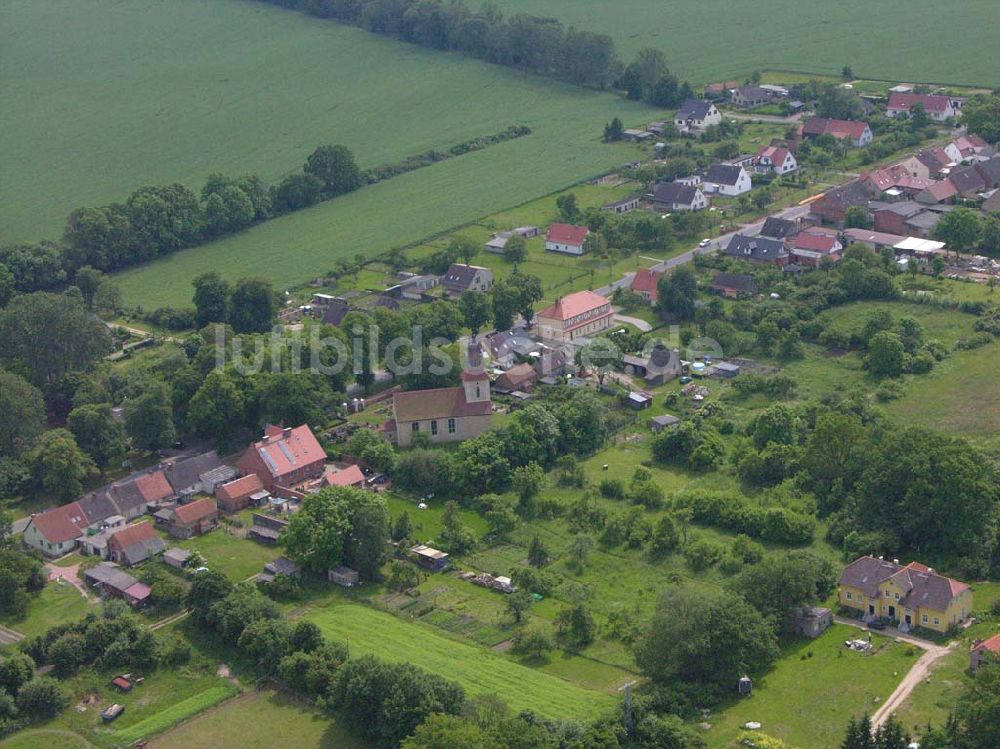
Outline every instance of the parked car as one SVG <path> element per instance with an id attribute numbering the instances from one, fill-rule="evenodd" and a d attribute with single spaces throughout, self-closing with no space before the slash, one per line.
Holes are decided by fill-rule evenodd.
<path id="1" fill-rule="evenodd" d="M 709 238 L 705 238 L 699 242 L 699 247 L 702 248 L 709 246 L 711 244 L 711 240 Z"/>

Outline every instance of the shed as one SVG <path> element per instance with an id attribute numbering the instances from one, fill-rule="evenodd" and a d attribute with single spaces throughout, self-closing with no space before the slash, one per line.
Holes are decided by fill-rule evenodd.
<path id="1" fill-rule="evenodd" d="M 439 571 L 447 565 L 448 561 L 448 554 L 441 551 L 425 545 L 416 545 L 410 548 L 410 552 L 417 556 L 417 560 L 420 565 L 433 571 Z"/>
<path id="2" fill-rule="evenodd" d="M 666 415 L 655 416 L 650 419 L 649 424 L 651 430 L 655 433 L 659 433 L 670 427 L 675 425 L 680 422 L 679 418 L 673 415 L 665 414 Z"/>
<path id="3" fill-rule="evenodd" d="M 335 569 L 328 570 L 328 580 L 342 587 L 349 588 L 357 586 L 360 582 L 360 577 L 358 572 L 345 566 L 341 566 Z"/>
<path id="4" fill-rule="evenodd" d="M 129 692 L 133 687 L 133 683 L 123 676 L 119 676 L 112 679 L 111 684 L 122 692 Z"/>
<path id="5" fill-rule="evenodd" d="M 653 402 L 653 398 L 651 394 L 644 392 L 630 392 L 628 396 L 628 405 L 632 408 L 638 410 L 649 408 Z"/>
<path id="6" fill-rule="evenodd" d="M 741 696 L 749 696 L 752 692 L 752 679 L 748 676 L 745 675 L 738 680 L 738 691 Z"/>
<path id="7" fill-rule="evenodd" d="M 816 638 L 832 625 L 833 619 L 831 609 L 819 607 L 807 607 L 798 610 L 794 616 L 794 630 L 798 635 L 812 638 Z"/>
<path id="8" fill-rule="evenodd" d="M 730 379 L 737 376 L 740 372 L 740 366 L 729 362 L 719 361 L 714 364 L 711 373 L 713 377 L 726 379 Z"/>
<path id="9" fill-rule="evenodd" d="M 177 547 L 172 547 L 163 553 L 163 561 L 170 566 L 180 569 L 184 567 L 191 556 L 191 551 Z"/>

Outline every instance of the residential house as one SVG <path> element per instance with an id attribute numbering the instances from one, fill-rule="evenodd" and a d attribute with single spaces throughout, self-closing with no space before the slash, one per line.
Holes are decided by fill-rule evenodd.
<path id="1" fill-rule="evenodd" d="M 468 291 L 487 293 L 493 286 L 493 273 L 489 268 L 455 263 L 451 265 L 442 278 L 441 282 L 446 298 L 456 298 Z"/>
<path id="2" fill-rule="evenodd" d="M 574 255 L 583 255 L 585 241 L 590 232 L 587 227 L 577 226 L 561 223 L 554 223 L 549 226 L 546 236 L 545 248 L 547 251 L 558 252 Z"/>
<path id="3" fill-rule="evenodd" d="M 777 239 L 784 239 L 800 230 L 799 224 L 795 221 L 772 216 L 766 218 L 759 235 Z"/>
<path id="4" fill-rule="evenodd" d="M 23 534 L 23 543 L 29 547 L 40 550 L 45 556 L 55 558 L 70 552 L 76 547 L 79 539 L 87 533 L 88 521 L 79 502 L 73 502 L 40 513 L 32 517 L 27 525 Z"/>
<path id="5" fill-rule="evenodd" d="M 625 354 L 622 359 L 625 373 L 632 376 L 640 377 L 651 387 L 656 387 L 672 380 L 681 374 L 682 366 L 680 359 L 680 352 L 676 349 L 671 350 L 662 345 L 655 345 L 648 353 L 632 354 Z"/>
<path id="6" fill-rule="evenodd" d="M 640 199 L 638 196 L 632 196 L 602 206 L 602 210 L 617 214 L 623 214 L 633 211 L 639 207 Z"/>
<path id="7" fill-rule="evenodd" d="M 165 551 L 166 546 L 163 540 L 156 532 L 152 522 L 146 521 L 128 526 L 111 534 L 108 538 L 107 547 L 108 558 L 113 561 L 126 566 L 133 566 L 141 563 Z"/>
<path id="8" fill-rule="evenodd" d="M 175 495 L 182 497 L 186 497 L 206 491 L 202 482 L 202 476 L 223 465 L 215 451 L 205 453 L 187 458 L 169 461 L 165 462 L 162 467 L 163 472 Z"/>
<path id="9" fill-rule="evenodd" d="M 811 218 L 821 222 L 843 227 L 846 216 L 847 209 L 853 206 L 867 207 L 870 198 L 870 194 L 866 186 L 859 180 L 854 181 L 828 191 L 809 204 Z"/>
<path id="10" fill-rule="evenodd" d="M 577 339 L 598 334 L 610 328 L 612 324 L 614 314 L 609 300 L 594 292 L 585 290 L 573 293 L 557 299 L 555 303 L 536 314 L 538 334 L 544 340 L 560 343 L 570 343 Z"/>
<path id="11" fill-rule="evenodd" d="M 862 121 L 833 119 L 817 117 L 809 117 L 802 127 L 802 138 L 813 140 L 824 135 L 830 135 L 838 140 L 846 140 L 855 147 L 863 147 L 871 143 L 873 139 L 873 134 L 868 123 Z"/>
<path id="12" fill-rule="evenodd" d="M 932 179 L 942 179 L 958 162 L 942 148 L 935 147 L 920 151 L 913 158 L 926 169 L 927 173 L 923 174 L 918 166 L 913 167 L 914 176 L 925 176 Z"/>
<path id="13" fill-rule="evenodd" d="M 498 377 L 493 384 L 493 388 L 496 392 L 508 394 L 517 391 L 529 393 L 538 377 L 537 373 L 531 364 L 523 363 L 512 367 Z"/>
<path id="14" fill-rule="evenodd" d="M 572 354 L 563 348 L 551 348 L 545 347 L 535 359 L 534 368 L 536 373 L 540 379 L 560 376 L 565 374 L 573 367 L 573 359 Z"/>
<path id="15" fill-rule="evenodd" d="M 875 231 L 908 236 L 928 237 L 944 213 L 951 209 L 951 206 L 925 204 L 914 201 L 903 201 L 890 203 L 873 202 L 869 208 L 873 218 Z"/>
<path id="16" fill-rule="evenodd" d="M 167 531 L 173 536 L 179 538 L 188 538 L 201 535 L 215 528 L 218 523 L 218 509 L 215 499 L 206 497 L 175 508 Z"/>
<path id="17" fill-rule="evenodd" d="M 323 473 L 326 453 L 306 424 L 295 428 L 285 428 L 273 425 L 267 425 L 261 440 L 250 445 L 238 461 L 239 470 L 246 475 L 253 473 L 257 475 L 266 489 L 273 493 L 282 488 L 289 489 L 305 481 L 319 478 Z"/>
<path id="18" fill-rule="evenodd" d="M 857 243 L 866 245 L 877 252 L 881 251 L 885 247 L 893 248 L 896 244 L 905 239 L 905 237 L 900 235 L 875 231 L 867 229 L 851 228 L 843 231 L 843 234 L 849 244 Z"/>
<path id="19" fill-rule="evenodd" d="M 905 165 L 899 164 L 876 170 L 861 178 L 873 196 L 892 199 L 905 198 L 910 199 L 922 191 L 935 184 L 935 180 L 912 176 Z"/>
<path id="20" fill-rule="evenodd" d="M 796 171 L 797 163 L 795 157 L 789 149 L 781 146 L 767 146 L 760 149 L 755 156 L 754 165 L 755 170 L 762 173 L 772 173 L 779 176 Z"/>
<path id="21" fill-rule="evenodd" d="M 933 183 L 913 196 L 913 199 L 921 203 L 930 205 L 944 203 L 953 201 L 959 193 L 952 182 L 948 180 L 940 180 Z"/>
<path id="22" fill-rule="evenodd" d="M 904 114 L 908 115 L 911 109 L 918 104 L 922 105 L 927 115 L 935 122 L 943 122 L 954 118 L 960 113 L 961 105 L 961 100 L 946 96 L 927 94 L 892 92 L 889 97 L 885 115 L 891 118 Z"/>
<path id="23" fill-rule="evenodd" d="M 988 159 L 993 156 L 993 150 L 985 140 L 976 134 L 967 134 L 957 138 L 945 146 L 943 150 L 954 163 L 971 162 Z"/>
<path id="24" fill-rule="evenodd" d="M 758 237 L 736 234 L 731 239 L 727 246 L 723 251 L 724 255 L 736 259 L 758 263 L 767 263 L 782 266 L 788 263 L 788 254 L 782 240 L 762 236 Z"/>
<path id="25" fill-rule="evenodd" d="M 950 170 L 948 178 L 956 188 L 958 193 L 967 198 L 977 198 L 979 193 L 988 191 L 993 189 L 1000 188 L 1000 156 L 995 156 L 987 160 L 980 161 L 968 166 L 960 167 Z"/>
<path id="26" fill-rule="evenodd" d="M 710 126 L 721 124 L 722 116 L 719 110 L 711 103 L 703 100 L 689 99 L 683 103 L 675 116 L 674 123 L 680 133 L 702 132 Z"/>
<path id="27" fill-rule="evenodd" d="M 247 508 L 251 503 L 251 497 L 264 490 L 263 483 L 257 473 L 251 473 L 216 487 L 215 495 L 219 509 L 227 513 L 235 513 Z"/>
<path id="28" fill-rule="evenodd" d="M 985 640 L 978 639 L 974 640 L 970 652 L 970 672 L 971 670 L 974 674 L 986 659 L 990 658 L 996 659 L 1000 658 L 1000 634 L 997 634 Z"/>
<path id="29" fill-rule="evenodd" d="M 666 212 L 679 211 L 695 211 L 702 210 L 708 207 L 708 201 L 701 189 L 692 185 L 684 185 L 677 182 L 661 182 L 656 184 L 653 194 L 653 205 L 657 210 Z"/>
<path id="30" fill-rule="evenodd" d="M 1000 212 L 1000 190 L 997 190 L 988 198 L 984 202 L 981 207 L 981 210 L 987 213 L 996 212 Z"/>
<path id="31" fill-rule="evenodd" d="M 755 279 L 750 275 L 724 272 L 717 272 L 714 276 L 710 286 L 711 289 L 728 298 L 737 298 L 743 296 L 754 296 L 757 292 L 757 285 Z"/>
<path id="32" fill-rule="evenodd" d="M 392 417 L 383 428 L 402 447 L 408 447 L 416 434 L 426 434 L 432 443 L 456 442 L 477 437 L 492 426 L 492 406 L 489 380 L 485 372 L 474 363 L 472 371 L 463 371 L 461 375 L 462 385 L 457 387 L 398 392 L 393 395 Z"/>
<path id="33" fill-rule="evenodd" d="M 341 468 L 328 467 L 323 476 L 322 482 L 324 486 L 364 488 L 365 482 L 365 476 L 359 465 L 352 464 Z"/>
<path id="34" fill-rule="evenodd" d="M 505 369 L 513 365 L 515 361 L 517 338 L 512 332 L 502 331 L 495 331 L 481 339 L 481 345 L 493 366 Z"/>
<path id="35" fill-rule="evenodd" d="M 849 564 L 841 574 L 839 588 L 839 605 L 858 611 L 866 621 L 886 619 L 897 624 L 903 632 L 917 626 L 943 633 L 967 620 L 972 613 L 973 605 L 972 591 L 968 585 L 936 573 L 933 569 L 916 562 L 901 567 L 897 559 L 891 562 L 870 556 L 864 556 Z"/>
<path id="36" fill-rule="evenodd" d="M 650 269 L 640 268 L 634 275 L 630 284 L 630 290 L 634 293 L 639 294 L 648 303 L 652 305 L 656 304 L 658 297 L 658 285 L 660 277 L 663 275 L 662 271 L 654 271 Z"/>
<path id="37" fill-rule="evenodd" d="M 704 179 L 705 192 L 729 196 L 737 196 L 750 191 L 752 187 L 751 178 L 743 166 L 720 164 L 712 164 L 709 169 Z"/>
<path id="38" fill-rule="evenodd" d="M 775 95 L 772 91 L 763 88 L 757 85 L 748 84 L 738 87 L 731 92 L 731 101 L 735 106 L 744 107 L 753 107 L 763 105 L 771 102 Z"/>
<path id="39" fill-rule="evenodd" d="M 843 245 L 835 235 L 828 233 L 813 232 L 805 231 L 785 240 L 786 247 L 794 262 L 807 267 L 816 267 L 824 257 L 833 261 L 840 261 Z"/>

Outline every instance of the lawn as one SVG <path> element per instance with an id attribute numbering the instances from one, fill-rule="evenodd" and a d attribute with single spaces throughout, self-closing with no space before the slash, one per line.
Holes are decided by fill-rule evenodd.
<path id="1" fill-rule="evenodd" d="M 262 571 L 264 564 L 280 555 L 280 548 L 267 546 L 251 539 L 241 539 L 227 533 L 220 527 L 204 535 L 172 543 L 186 549 L 198 550 L 204 557 L 209 568 L 219 570 L 235 581 L 242 581 Z"/>
<path id="2" fill-rule="evenodd" d="M 249 693 L 209 711 L 150 742 L 149 749 L 215 749 L 229 745 L 234 736 L 234 727 L 245 726 L 246 730 L 239 730 L 239 742 L 241 749 L 269 749 L 276 746 L 287 746 L 299 749 L 365 749 L 367 745 L 341 728 L 329 716 L 291 697 L 275 691 Z"/>
<path id="3" fill-rule="evenodd" d="M 639 48 L 654 47 L 664 51 L 669 69 L 695 83 L 746 76 L 754 70 L 775 69 L 838 75 L 844 65 L 851 65 L 857 77 L 990 86 L 1000 84 L 1000 70 L 991 63 L 995 29 L 1000 25 L 1000 6 L 992 0 L 970 0 L 962 5 L 963 18 L 974 19 L 961 50 L 953 50 L 938 30 L 954 22 L 950 8 L 934 0 L 912 0 L 906 4 L 906 34 L 899 33 L 901 21 L 896 4 L 853 0 L 831 4 L 818 0 L 763 0 L 735 3 L 730 0 L 706 0 L 696 3 L 685 0 L 623 0 L 613 3 L 596 0 L 499 0 L 498 5 L 507 13 L 522 12 L 559 18 L 566 25 L 611 35 L 622 58 L 630 58 Z M 773 32 L 774 22 L 780 22 L 781 33 Z M 913 49 L 921 49 L 920 55 L 910 54 Z"/>
<path id="4" fill-rule="evenodd" d="M 30 729 L 18 733 L 0 742 L 1 749 L 38 749 L 39 746 L 43 746 L 47 749 L 91 749 L 92 745 L 82 737 L 59 729 Z"/>
<path id="5" fill-rule="evenodd" d="M 389 661 L 409 662 L 462 684 L 469 694 L 500 694 L 514 711 L 530 708 L 552 718 L 591 718 L 612 707 L 614 700 L 609 694 L 585 689 L 550 674 L 521 665 L 484 647 L 470 645 L 442 634 L 436 629 L 417 622 L 406 622 L 392 615 L 358 604 L 335 604 L 306 613 L 305 618 L 318 624 L 328 638 L 346 641 L 352 654 L 372 653 Z"/>
<path id="6" fill-rule="evenodd" d="M 66 583 L 50 582 L 36 597 L 32 595 L 27 616 L 20 620 L 5 616 L 0 619 L 0 623 L 28 637 L 38 635 L 57 625 L 77 620 L 96 608 L 89 603 L 73 585 Z"/>
<path id="7" fill-rule="evenodd" d="M 763 732 L 786 740 L 790 746 L 829 749 L 839 746 L 848 718 L 876 710 L 878 704 L 886 699 L 916 660 L 917 652 L 910 656 L 908 646 L 897 644 L 887 638 L 875 637 L 875 653 L 868 655 L 846 650 L 842 641 L 855 637 L 857 630 L 836 624 L 816 640 L 800 640 L 786 647 L 782 657 L 770 672 L 754 681 L 753 695 L 730 705 L 706 720 L 714 726 L 705 735 L 711 749 L 736 748 L 739 737 L 745 734 L 741 727 L 748 721 L 761 722 Z"/>

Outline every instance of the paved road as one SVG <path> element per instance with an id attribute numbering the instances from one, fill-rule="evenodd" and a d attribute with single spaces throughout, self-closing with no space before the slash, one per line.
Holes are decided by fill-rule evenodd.
<path id="1" fill-rule="evenodd" d="M 933 665 L 939 660 L 953 651 L 958 646 L 958 641 L 953 641 L 946 646 L 938 645 L 923 639 L 911 636 L 894 630 L 890 635 L 897 640 L 920 648 L 925 651 L 891 694 L 873 715 L 871 721 L 873 730 L 881 726 L 895 710 L 896 710 L 908 699 L 914 688 L 927 678 Z M 859 622 L 841 617 L 833 617 L 837 623 L 868 631 L 867 627 Z"/>

